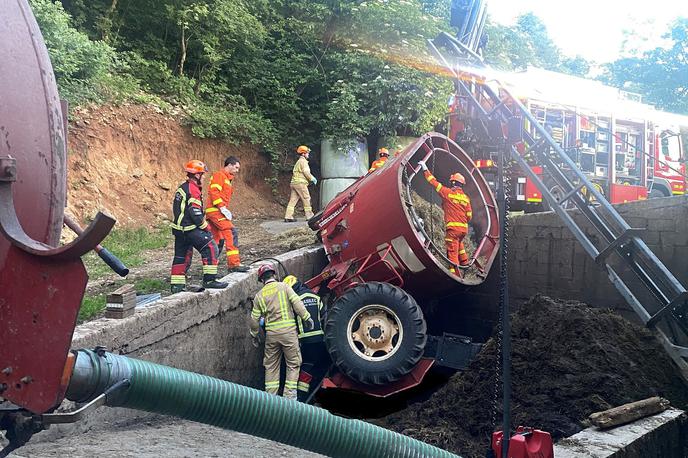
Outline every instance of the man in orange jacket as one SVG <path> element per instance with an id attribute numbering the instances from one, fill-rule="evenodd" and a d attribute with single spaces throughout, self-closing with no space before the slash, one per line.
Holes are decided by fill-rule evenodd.
<path id="1" fill-rule="evenodd" d="M 233 216 L 228 207 L 233 193 L 233 180 L 240 168 L 240 160 L 234 156 L 228 156 L 224 162 L 224 167 L 212 175 L 210 183 L 206 208 L 206 217 L 209 222 L 209 227 L 216 242 L 222 250 L 223 241 L 226 248 L 226 253 L 229 272 L 247 272 L 249 268 L 241 264 L 239 251 L 237 247 L 238 243 L 238 231 L 232 221 Z"/>
<path id="2" fill-rule="evenodd" d="M 372 163 L 368 173 L 371 173 L 384 165 L 387 160 L 389 156 L 389 152 L 388 149 L 383 147 L 378 150 L 378 159 Z"/>
<path id="3" fill-rule="evenodd" d="M 435 189 L 437 193 L 441 196 L 445 222 L 446 226 L 445 241 L 447 252 L 447 256 L 454 266 L 449 269 L 452 273 L 458 274 L 455 265 L 468 266 L 469 257 L 462 242 L 468 231 L 468 224 L 472 218 L 472 209 L 470 199 L 462 190 L 466 182 L 464 176 L 457 172 L 450 176 L 451 189 L 439 183 L 429 171 L 424 161 L 420 161 L 419 164 L 424 171 L 425 178 Z"/>

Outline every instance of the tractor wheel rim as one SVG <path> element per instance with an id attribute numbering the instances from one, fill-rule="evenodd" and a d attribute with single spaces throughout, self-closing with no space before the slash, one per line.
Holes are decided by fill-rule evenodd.
<path id="1" fill-rule="evenodd" d="M 384 305 L 372 304 L 363 307 L 353 314 L 347 326 L 347 336 L 349 345 L 356 355 L 368 361 L 382 361 L 388 359 L 398 351 L 403 338 L 403 327 L 397 314 Z"/>

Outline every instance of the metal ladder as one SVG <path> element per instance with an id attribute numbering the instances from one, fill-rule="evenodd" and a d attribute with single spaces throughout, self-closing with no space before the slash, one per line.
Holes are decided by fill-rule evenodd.
<path id="1" fill-rule="evenodd" d="M 685 288 L 638 236 L 644 229 L 632 228 L 620 215 L 523 104 L 495 79 L 489 84 L 479 75 L 460 69 L 480 67 L 489 71 L 485 64 L 453 37 L 445 33 L 429 41 L 430 47 L 439 59 L 454 75 L 458 96 L 466 101 L 471 113 L 479 123 L 478 130 L 509 155 L 535 184 L 550 207 L 569 228 L 585 250 L 607 273 L 612 283 L 646 326 L 655 334 L 680 370 L 684 378 L 688 381 L 688 293 Z M 572 204 L 577 208 L 593 229 L 590 235 L 567 209 Z M 543 177 L 547 177 L 564 192 L 558 201 L 544 183 Z M 535 173 L 524 157 L 529 155 L 543 170 L 542 176 Z M 526 146 L 525 154 L 520 153 L 514 145 L 521 139 Z M 490 85 L 497 87 L 498 95 Z"/>

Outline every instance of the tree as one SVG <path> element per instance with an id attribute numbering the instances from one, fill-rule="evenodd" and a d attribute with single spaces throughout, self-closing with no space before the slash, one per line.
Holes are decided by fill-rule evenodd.
<path id="1" fill-rule="evenodd" d="M 684 113 L 688 113 L 688 18 L 679 18 L 673 24 L 669 32 L 662 37 L 670 42 L 669 47 L 659 47 L 645 52 L 637 56 L 622 58 L 606 66 L 602 80 L 609 84 L 643 94 L 647 102 L 654 103 L 659 107 L 666 110 Z"/>

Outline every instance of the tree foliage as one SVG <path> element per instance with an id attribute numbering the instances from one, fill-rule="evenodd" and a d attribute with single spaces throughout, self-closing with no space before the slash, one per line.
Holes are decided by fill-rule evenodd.
<path id="1" fill-rule="evenodd" d="M 602 77 L 604 81 L 615 86 L 643 94 L 646 101 L 656 104 L 660 108 L 675 112 L 688 113 L 688 18 L 679 18 L 673 24 L 671 28 L 663 37 L 671 43 L 665 47 L 658 47 L 636 56 L 621 58 L 606 66 L 605 73 Z"/>

